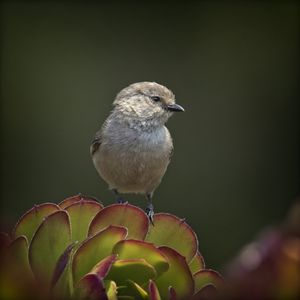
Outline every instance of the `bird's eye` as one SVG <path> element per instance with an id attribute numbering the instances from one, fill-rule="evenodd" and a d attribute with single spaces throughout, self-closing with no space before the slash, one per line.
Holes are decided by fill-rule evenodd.
<path id="1" fill-rule="evenodd" d="M 151 99 L 156 102 L 158 102 L 162 99 L 158 96 L 151 96 Z"/>

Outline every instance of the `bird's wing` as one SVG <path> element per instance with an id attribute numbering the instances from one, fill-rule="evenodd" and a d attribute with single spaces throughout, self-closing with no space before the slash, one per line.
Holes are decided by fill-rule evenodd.
<path id="1" fill-rule="evenodd" d="M 170 162 L 172 155 L 173 157 L 174 149 L 173 144 L 170 148 L 169 153 L 169 160 Z"/>
<path id="2" fill-rule="evenodd" d="M 101 144 L 102 136 L 101 138 L 101 134 L 100 132 L 96 134 L 95 138 L 94 138 L 90 147 L 90 152 L 92 156 L 99 148 Z"/>

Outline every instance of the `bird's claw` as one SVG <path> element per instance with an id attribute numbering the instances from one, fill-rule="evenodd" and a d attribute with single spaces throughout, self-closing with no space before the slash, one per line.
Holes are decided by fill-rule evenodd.
<path id="1" fill-rule="evenodd" d="M 116 202 L 118 204 L 123 204 L 127 202 L 123 197 L 117 197 Z"/>
<path id="2" fill-rule="evenodd" d="M 154 218 L 154 212 L 153 211 L 149 211 L 147 214 L 150 222 L 154 227 L 154 220 L 153 222 Z"/>
<path id="3" fill-rule="evenodd" d="M 152 205 L 150 206 L 148 206 L 146 210 L 147 215 L 151 224 L 154 226 L 154 220 L 153 222 L 154 218 L 154 211 Z"/>

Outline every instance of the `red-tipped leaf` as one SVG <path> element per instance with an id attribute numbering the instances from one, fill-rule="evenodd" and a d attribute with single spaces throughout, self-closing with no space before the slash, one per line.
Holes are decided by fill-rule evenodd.
<path id="1" fill-rule="evenodd" d="M 116 261 L 117 255 L 110 255 L 103 259 L 98 263 L 94 266 L 90 273 L 98 274 L 96 275 L 101 278 L 105 278 L 107 274 L 108 274 L 113 263 Z"/>
<path id="2" fill-rule="evenodd" d="M 171 285 L 175 289 L 178 299 L 188 299 L 193 295 L 194 291 L 194 281 L 191 273 L 187 263 L 184 257 L 175 250 L 171 248 L 163 246 L 159 248 L 167 258 L 169 263 L 169 269 L 159 277 L 156 279 L 156 283 L 161 295 L 162 299 L 169 299 L 169 288 Z"/>
<path id="3" fill-rule="evenodd" d="M 71 242 L 71 231 L 69 217 L 67 212 L 61 210 L 55 212 L 47 217 L 46 217 L 37 230 L 33 237 L 29 247 L 29 261 L 35 277 L 38 282 L 47 289 L 50 287 L 56 265 L 59 259 Z"/>
<path id="4" fill-rule="evenodd" d="M 103 206 L 98 203 L 94 201 L 82 199 L 66 207 L 65 210 L 69 213 L 72 230 L 72 240 L 80 242 L 87 238 L 88 229 L 92 220 L 95 216 L 103 207 Z"/>
<path id="5" fill-rule="evenodd" d="M 58 206 L 62 209 L 64 209 L 69 206 L 75 203 L 83 200 L 88 201 L 92 201 L 101 205 L 95 198 L 85 196 L 81 194 L 77 194 L 79 195 L 72 196 L 65 199 L 58 204 Z"/>
<path id="6" fill-rule="evenodd" d="M 190 262 L 195 255 L 197 251 L 198 247 L 198 241 L 195 232 L 191 228 L 184 220 L 177 217 L 171 214 L 164 213 L 154 214 L 154 226 L 150 227 L 148 234 L 145 240 L 153 243 L 158 246 L 167 246 L 174 249 L 186 258 L 187 262 Z"/>
<path id="7" fill-rule="evenodd" d="M 75 299 L 79 299 L 98 300 L 108 300 L 108 299 L 103 281 L 95 274 L 87 274 L 80 280 L 76 286 L 75 291 Z"/>
<path id="8" fill-rule="evenodd" d="M 127 203 L 125 204 L 114 204 L 106 207 L 100 211 L 98 213 L 92 221 L 89 230 L 89 235 L 92 235 L 100 231 L 110 225 L 121 226 L 125 226 L 128 230 L 128 238 L 133 239 L 143 240 L 148 232 L 149 221 L 147 216 L 144 211 L 137 207 Z"/>
<path id="9" fill-rule="evenodd" d="M 150 279 L 148 288 L 149 292 L 150 300 L 161 300 L 160 294 L 158 289 L 154 281 L 151 280 Z"/>
<path id="10" fill-rule="evenodd" d="M 205 268 L 205 264 L 203 256 L 201 255 L 199 251 L 198 250 L 196 254 L 193 258 L 189 263 L 189 266 L 192 273 L 193 274 L 199 271 L 204 269 Z"/>
<path id="11" fill-rule="evenodd" d="M 134 240 L 124 240 L 117 243 L 113 249 L 113 253 L 118 254 L 118 259 L 128 259 L 143 258 L 154 267 L 159 277 L 162 273 L 166 272 L 169 267 L 168 261 L 162 252 L 157 248 L 153 244 L 142 241 Z"/>
<path id="12" fill-rule="evenodd" d="M 125 260 L 117 260 L 112 266 L 107 276 L 107 279 L 112 280 L 116 282 L 118 286 L 121 285 L 126 285 L 127 280 L 131 280 L 142 286 L 142 285 L 146 283 L 151 279 L 156 278 L 156 272 L 153 266 L 150 265 L 146 260 L 142 259 L 129 259 Z"/>
<path id="13" fill-rule="evenodd" d="M 44 219 L 46 217 L 56 211 L 59 211 L 60 209 L 56 204 L 50 203 L 42 203 L 44 204 L 36 205 L 28 211 L 20 218 L 15 227 L 13 231 L 13 235 L 15 238 L 21 235 L 22 235 L 26 236 L 29 243 L 37 229 L 40 225 Z"/>
<path id="14" fill-rule="evenodd" d="M 121 240 L 125 239 L 127 235 L 127 229 L 123 227 L 117 226 L 109 226 L 95 235 L 91 237 L 84 241 L 81 245 L 76 251 L 73 258 L 72 273 L 73 273 L 74 283 L 78 282 L 81 277 L 90 272 L 93 267 L 99 262 L 106 257 L 110 255 L 115 244 Z"/>
<path id="15" fill-rule="evenodd" d="M 194 274 L 193 276 L 195 284 L 195 292 L 196 292 L 200 291 L 203 287 L 209 284 L 211 284 L 215 286 L 216 288 L 220 288 L 223 286 L 224 282 L 224 280 L 222 276 L 216 271 L 209 269 L 204 269 Z"/>

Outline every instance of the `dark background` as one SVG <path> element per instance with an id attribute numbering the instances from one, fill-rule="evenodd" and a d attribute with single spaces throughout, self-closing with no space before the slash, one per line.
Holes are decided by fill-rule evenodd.
<path id="1" fill-rule="evenodd" d="M 186 113 L 173 116 L 167 125 L 174 138 L 175 152 L 168 170 L 154 197 L 156 211 L 170 212 L 185 218 L 198 234 L 200 249 L 210 267 L 219 269 L 264 227 L 279 224 L 299 191 L 299 32 L 299 4 L 295 1 L 218 1 L 174 3 L 125 1 L 107 3 L 85 2 L 6 2 L 1 4 L 1 194 L 1 225 L 9 229 L 21 214 L 35 203 L 56 202 L 79 192 L 96 196 L 106 204 L 112 203 L 114 199 L 96 173 L 89 155 L 89 143 L 109 112 L 114 97 L 119 90 L 131 83 L 139 81 L 157 81 L 173 90 L 179 103 L 186 108 Z M 127 195 L 126 200 L 143 207 L 147 204 L 143 197 Z"/>

